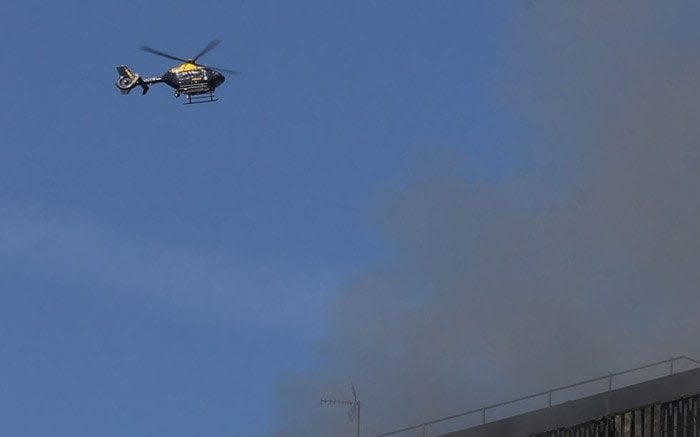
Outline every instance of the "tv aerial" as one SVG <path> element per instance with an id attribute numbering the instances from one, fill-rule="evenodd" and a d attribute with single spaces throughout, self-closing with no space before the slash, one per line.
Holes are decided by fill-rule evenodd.
<path id="1" fill-rule="evenodd" d="M 336 399 L 330 398 L 324 398 L 320 400 L 321 405 L 338 406 L 349 406 L 348 415 L 350 421 L 356 421 L 356 436 L 360 437 L 360 409 L 361 403 L 358 399 L 356 390 L 354 384 L 350 383 L 353 399 L 351 400 Z"/>

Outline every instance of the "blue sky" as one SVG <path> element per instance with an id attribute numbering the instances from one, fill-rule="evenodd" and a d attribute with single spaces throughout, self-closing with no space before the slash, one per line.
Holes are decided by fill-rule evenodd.
<path id="1" fill-rule="evenodd" d="M 5 72 L 0 119 L 0 431 L 7 435 L 171 435 L 264 435 L 276 426 L 274 408 L 279 378 L 293 371 L 312 371 L 319 363 L 313 347 L 327 327 L 327 303 L 348 279 L 391 252 L 376 225 L 377 205 L 386 191 L 401 184 L 414 161 L 431 155 L 436 148 L 464 152 L 483 163 L 484 178 L 498 177 L 514 168 L 514 156 L 485 147 L 500 142 L 505 130 L 517 128 L 492 94 L 493 74 L 508 27 L 508 13 L 490 2 L 266 2 L 174 2 L 10 2 L 0 17 L 0 68 Z M 116 65 L 125 64 L 145 76 L 158 75 L 171 66 L 169 61 L 137 50 L 143 43 L 187 58 L 216 36 L 224 42 L 201 61 L 242 71 L 218 89 L 219 103 L 187 107 L 165 86 L 154 86 L 145 98 L 137 92 L 123 97 L 114 86 Z"/>

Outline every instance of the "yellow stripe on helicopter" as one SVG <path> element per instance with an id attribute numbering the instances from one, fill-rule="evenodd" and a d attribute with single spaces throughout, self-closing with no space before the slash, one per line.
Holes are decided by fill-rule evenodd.
<path id="1" fill-rule="evenodd" d="M 173 73 L 178 73 L 192 71 L 198 70 L 200 68 L 196 64 L 187 62 L 189 63 L 184 63 L 179 66 L 175 67 L 170 70 Z"/>

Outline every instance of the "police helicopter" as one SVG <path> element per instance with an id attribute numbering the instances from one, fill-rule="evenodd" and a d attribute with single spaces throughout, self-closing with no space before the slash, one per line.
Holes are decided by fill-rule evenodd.
<path id="1" fill-rule="evenodd" d="M 181 64 L 172 68 L 160 77 L 153 77 L 145 78 L 134 72 L 125 65 L 116 67 L 119 75 L 116 84 L 117 88 L 124 94 L 128 94 L 134 87 L 141 86 L 143 96 L 147 93 L 150 85 L 162 82 L 175 89 L 175 97 L 185 94 L 188 100 L 187 104 L 207 102 L 212 102 L 218 100 L 214 95 L 214 90 L 224 82 L 225 78 L 221 71 L 233 74 L 241 74 L 237 71 L 203 65 L 197 62 L 202 56 L 220 44 L 220 39 L 213 40 L 193 58 L 185 59 L 145 46 L 140 47 L 143 51 L 181 62 Z"/>

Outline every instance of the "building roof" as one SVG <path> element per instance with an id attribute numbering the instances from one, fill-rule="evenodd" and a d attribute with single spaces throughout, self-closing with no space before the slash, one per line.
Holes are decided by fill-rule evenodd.
<path id="1" fill-rule="evenodd" d="M 560 404 L 547 408 L 515 416 L 459 431 L 443 435 L 442 437 L 486 437 L 527 436 L 554 429 L 568 427 L 604 416 L 654 403 L 665 402 L 700 393 L 700 369 L 695 369 L 668 376 Z"/>

